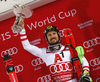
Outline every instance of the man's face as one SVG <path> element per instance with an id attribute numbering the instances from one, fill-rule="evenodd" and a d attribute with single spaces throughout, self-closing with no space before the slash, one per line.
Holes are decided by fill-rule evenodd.
<path id="1" fill-rule="evenodd" d="M 59 40 L 58 35 L 56 31 L 51 31 L 47 33 L 47 37 L 50 44 L 54 44 L 55 43 Z"/>

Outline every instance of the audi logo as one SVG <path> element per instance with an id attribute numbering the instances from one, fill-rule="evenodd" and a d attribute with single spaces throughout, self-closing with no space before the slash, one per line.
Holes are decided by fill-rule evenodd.
<path id="1" fill-rule="evenodd" d="M 50 72 L 53 74 L 63 72 L 68 71 L 72 71 L 73 68 L 71 62 L 62 62 L 64 63 L 59 63 L 55 65 L 50 65 L 50 66 L 49 69 L 50 67 Z"/>
<path id="2" fill-rule="evenodd" d="M 100 65 L 100 57 L 90 60 L 90 65 L 93 67 L 99 65 Z"/>
<path id="3" fill-rule="evenodd" d="M 64 31 L 67 29 L 62 29 L 64 30 L 59 30 L 60 34 L 60 37 L 63 37 L 64 35 Z"/>
<path id="4" fill-rule="evenodd" d="M 18 51 L 19 50 L 15 47 L 14 47 L 12 48 L 11 48 L 1 52 L 1 55 L 2 57 L 6 54 L 12 55 L 17 53 Z"/>
<path id="5" fill-rule="evenodd" d="M 23 69 L 24 69 L 22 65 L 17 65 L 19 66 L 15 66 L 15 72 L 18 73 L 23 71 Z"/>
<path id="6" fill-rule="evenodd" d="M 92 40 L 85 41 L 83 44 L 84 48 L 89 48 L 100 44 L 100 37 L 95 37 L 97 38 L 93 38 Z"/>
<path id="7" fill-rule="evenodd" d="M 98 78 L 97 77 L 96 82 L 100 82 L 100 78 Z"/>
<path id="8" fill-rule="evenodd" d="M 37 80 L 37 82 L 50 82 L 51 80 L 51 79 L 50 75 L 44 75 L 46 76 L 39 77 Z"/>
<path id="9" fill-rule="evenodd" d="M 33 59 L 31 63 L 33 67 L 34 66 L 37 66 L 45 63 L 44 62 L 41 58 L 40 58 L 36 58 L 38 59 Z"/>

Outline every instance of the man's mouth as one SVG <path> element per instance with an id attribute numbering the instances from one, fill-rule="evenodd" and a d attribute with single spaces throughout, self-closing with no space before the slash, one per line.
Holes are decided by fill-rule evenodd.
<path id="1" fill-rule="evenodd" d="M 52 38 L 50 41 L 56 40 L 56 38 Z"/>

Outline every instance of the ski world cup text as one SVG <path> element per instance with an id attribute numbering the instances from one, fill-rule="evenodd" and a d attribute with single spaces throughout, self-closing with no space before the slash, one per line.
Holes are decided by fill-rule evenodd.
<path id="1" fill-rule="evenodd" d="M 11 39 L 13 37 L 19 36 L 17 35 L 19 34 L 13 31 L 12 32 L 12 33 L 8 31 L 7 32 L 0 34 L 0 39 L 1 41 L 5 41 Z"/>
<path id="2" fill-rule="evenodd" d="M 74 17 L 77 12 L 75 9 L 73 9 L 69 11 L 60 11 L 57 15 L 53 14 L 52 17 L 45 17 L 47 18 L 42 20 L 41 18 L 41 21 L 33 21 L 32 23 L 28 24 L 26 24 L 29 29 L 32 30 L 32 28 L 36 28 L 35 29 L 38 27 L 43 27 L 43 26 L 57 21 L 57 18 L 61 19 L 62 20 L 63 20 L 69 17 Z"/>

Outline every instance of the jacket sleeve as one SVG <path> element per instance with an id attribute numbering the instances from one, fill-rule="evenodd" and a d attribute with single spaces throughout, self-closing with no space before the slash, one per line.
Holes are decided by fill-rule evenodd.
<path id="1" fill-rule="evenodd" d="M 83 70 L 87 70 L 89 72 L 90 71 L 89 68 L 89 64 L 86 58 L 83 56 L 82 61 L 83 61 L 82 66 Z"/>
<path id="2" fill-rule="evenodd" d="M 32 54 L 36 56 L 40 57 L 40 56 L 42 53 L 42 49 L 37 47 L 38 46 L 35 46 L 30 44 L 28 39 L 27 38 L 25 30 L 22 30 L 22 32 L 20 32 L 20 37 L 23 48 Z"/>

